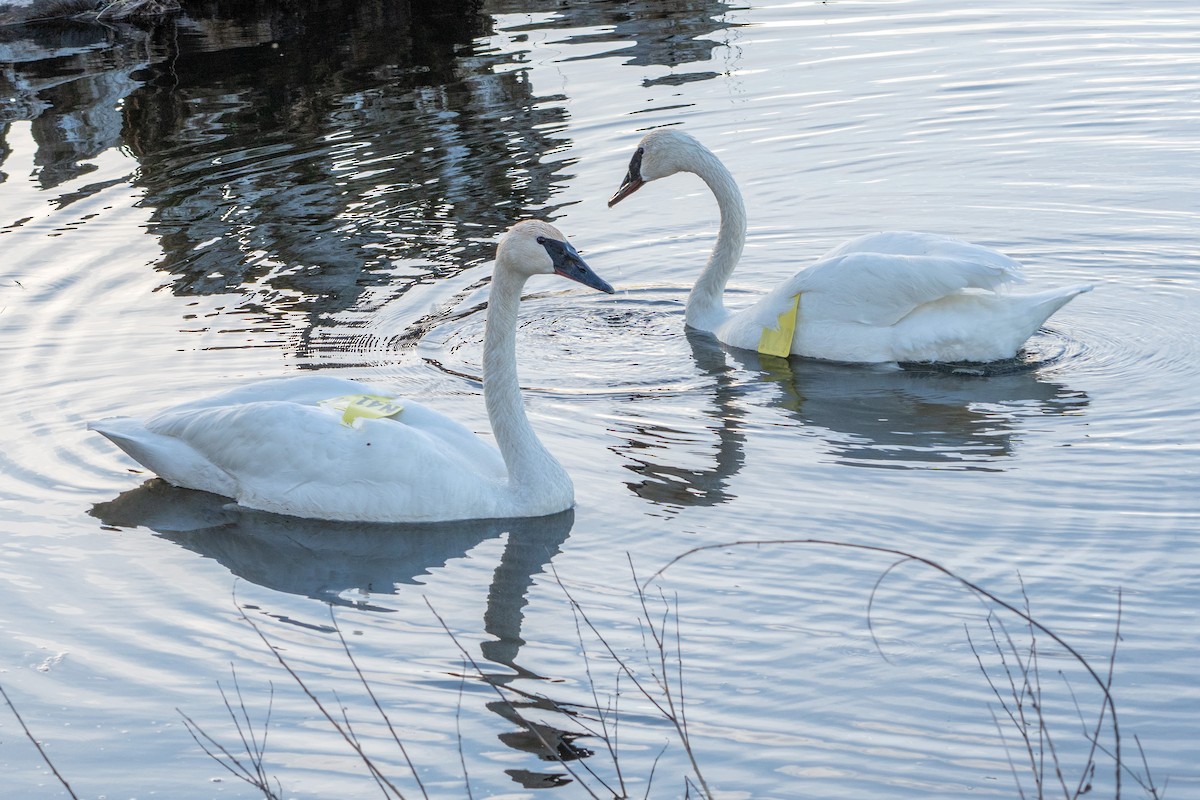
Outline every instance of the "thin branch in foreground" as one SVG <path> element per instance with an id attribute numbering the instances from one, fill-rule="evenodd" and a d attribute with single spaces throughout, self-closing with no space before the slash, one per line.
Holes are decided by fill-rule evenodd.
<path id="1" fill-rule="evenodd" d="M 237 778 L 259 789 L 267 800 L 280 800 L 283 793 L 279 781 L 275 778 L 275 787 L 271 788 L 271 777 L 267 775 L 264 762 L 267 735 L 273 701 L 274 689 L 271 685 L 267 716 L 263 724 L 263 732 L 261 743 L 254 734 L 253 726 L 246 708 L 234 668 L 231 663 L 231 671 L 241 713 L 241 720 L 235 711 L 223 687 L 218 682 L 218 688 L 227 711 L 237 731 L 243 747 L 252 767 L 248 766 L 206 732 L 190 717 L 181 710 L 176 708 L 183 720 L 185 727 L 194 740 L 208 756 Z"/>
<path id="2" fill-rule="evenodd" d="M 619 790 L 614 789 L 597 772 L 588 761 L 580 759 L 577 763 L 617 798 L 628 798 L 628 791 L 624 770 L 621 763 L 619 737 L 620 723 L 619 690 L 619 675 L 617 676 L 618 687 L 603 707 L 600 703 L 599 691 L 589 669 L 585 669 L 590 692 L 593 697 L 593 705 L 588 706 L 562 703 L 543 697 L 565 714 L 588 735 L 603 742 L 608 753 Z M 571 707 L 595 712 L 595 718 L 600 724 L 598 728 L 588 723 L 591 717 Z M 573 611 L 578 628 L 578 615 Z M 505 687 L 511 692 L 513 687 Z M 611 732 L 609 725 L 611 719 Z"/>
<path id="3" fill-rule="evenodd" d="M 34 745 L 42 759 L 73 800 L 79 799 L 66 780 L 58 771 L 41 745 L 33 735 L 4 689 L 0 685 L 0 693 L 16 718 L 28 740 Z"/>
<path id="4" fill-rule="evenodd" d="M 348 706 L 343 702 L 335 689 L 333 695 L 344 726 L 347 733 L 353 742 L 361 747 L 361 742 L 359 739 L 348 714 Z M 381 775 L 375 772 L 371 772 L 371 776 L 379 790 L 383 793 L 385 797 L 388 796 L 388 787 L 385 785 Z"/>
<path id="5" fill-rule="evenodd" d="M 991 638 L 1007 680 L 1009 692 L 1012 698 L 1011 708 L 982 661 L 981 654 L 972 637 L 968 626 L 964 623 L 964 632 L 979 669 L 988 684 L 1001 708 L 1021 737 L 1037 788 L 1037 797 L 1042 797 L 1042 777 L 1037 767 L 1037 758 L 1029 736 L 1028 726 L 1025 719 L 1023 703 L 1025 684 L 1019 689 L 996 630 L 996 625 L 1001 624 L 990 612 L 986 620 Z M 1020 797 L 1024 800 L 1025 794 L 1007 738 L 993 709 L 991 715 L 1004 747 L 1010 770 Z M 1020 657 L 1016 654 L 1016 661 L 1020 664 Z"/>
<path id="6" fill-rule="evenodd" d="M 425 800 L 429 800 L 426 790 L 420 778 L 416 767 L 410 757 L 405 746 L 399 737 L 390 719 L 380 703 L 358 665 L 336 620 L 333 605 L 328 608 L 332 623 L 346 656 L 380 716 L 384 721 L 391 736 L 402 754 L 411 773 Z"/>
<path id="7" fill-rule="evenodd" d="M 1137 734 L 1134 734 L 1134 739 L 1137 746 L 1147 780 L 1147 784 L 1142 784 L 1136 773 L 1131 772 L 1135 780 L 1156 799 L 1165 796 L 1166 786 L 1166 780 L 1161 793 L 1155 787 L 1143 747 Z"/>
<path id="8" fill-rule="evenodd" d="M 566 587 L 555 569 L 552 573 L 572 607 L 600 642 L 623 674 L 627 676 L 645 699 L 673 726 L 693 769 L 703 797 L 709 798 L 713 796 L 702 773 L 689 739 L 686 723 L 677 712 L 675 699 L 669 685 L 666 661 L 664 630 L 669 607 L 664 596 L 664 622 L 657 629 L 648 607 L 643 584 L 638 583 L 635 570 L 633 577 L 646 624 L 657 649 L 661 675 L 651 666 L 651 673 L 663 696 L 661 700 L 654 695 L 620 656 L 591 620 L 582 606 Z M 647 653 L 647 661 L 653 661 L 652 657 Z"/>
<path id="9" fill-rule="evenodd" d="M 1099 675 L 1091 664 L 1083 655 L 1060 636 L 1026 612 L 978 585 L 962 577 L 935 561 L 899 549 L 816 538 L 794 538 L 789 539 L 740 540 L 694 547 L 678 555 L 650 576 L 642 585 L 644 586 L 660 577 L 675 564 L 698 553 L 711 550 L 748 546 L 759 547 L 769 545 L 813 545 L 873 552 L 900 557 L 900 561 L 890 567 L 888 573 L 901 563 L 912 561 L 926 566 L 948 577 L 979 597 L 1009 611 L 1050 638 L 1080 664 L 1103 693 L 1103 702 L 1111 715 L 1114 745 L 1114 772 L 1115 797 L 1120 797 L 1122 771 L 1125 767 L 1121 755 L 1121 741 L 1117 709 L 1107 681 Z"/>
<path id="10" fill-rule="evenodd" d="M 649 800 L 650 794 L 653 784 L 654 777 L 660 760 L 670 743 L 663 746 L 655 757 L 650 770 L 648 777 L 644 796 L 644 800 Z"/>
<path id="11" fill-rule="evenodd" d="M 1017 789 L 1020 800 L 1026 800 L 1026 795 L 1014 762 L 1011 753 L 1004 731 L 999 719 L 996 715 L 994 709 L 989 709 L 991 717 L 1005 751 L 1008 764 L 1015 785 Z"/>
<path id="12" fill-rule="evenodd" d="M 601 707 L 597 686 L 591 670 L 591 659 L 583 638 L 578 611 L 572 605 L 572 613 L 578 641 L 583 658 L 585 671 L 600 727 L 599 734 L 581 721 L 576 721 L 586 730 L 599 737 L 604 743 L 612 760 L 620 791 L 620 797 L 627 797 L 627 790 L 620 762 L 617 736 L 618 714 L 610 705 L 607 711 Z M 613 732 L 611 736 L 608 727 L 608 718 L 611 711 L 613 722 Z M 617 696 L 619 699 L 619 683 Z"/>
<path id="13" fill-rule="evenodd" d="M 376 781 L 384 788 L 385 794 L 393 796 L 399 800 L 405 800 L 403 793 L 389 780 L 375 763 L 365 752 L 353 733 L 349 731 L 332 715 L 321 701 L 275 647 L 258 626 L 238 604 L 239 615 L 251 628 L 269 650 L 278 662 L 326 719 L 354 751 Z"/>
<path id="14" fill-rule="evenodd" d="M 461 720 L 462 702 L 465 688 L 467 667 L 464 659 L 463 664 L 463 672 L 459 682 L 455 720 L 459 759 L 463 770 L 464 782 L 468 800 L 473 800 L 473 796 L 465 756 L 461 727 Z"/>
<path id="15" fill-rule="evenodd" d="M 963 626 L 978 666 L 1012 725 L 1022 737 L 1039 799 L 1047 796 L 1046 777 L 1046 756 L 1049 755 L 1057 780 L 1058 789 L 1067 800 L 1078 800 L 1092 791 L 1097 767 L 1095 758 L 1098 751 L 1116 762 L 1115 754 L 1103 745 L 1101 738 L 1108 706 L 1102 703 L 1094 724 L 1087 721 L 1078 696 L 1063 672 L 1059 671 L 1076 712 L 1082 734 L 1089 747 L 1077 780 L 1072 788 L 1067 785 L 1052 735 L 1045 717 L 1038 656 L 1039 649 L 1035 627 L 1028 625 L 1028 657 L 1022 660 L 1020 650 L 1004 624 L 989 611 L 987 622 L 996 654 L 1007 678 L 1011 701 L 1006 701 L 988 672 L 968 628 Z M 1135 734 L 1145 777 L 1127 764 L 1118 763 L 1119 767 L 1152 798 L 1161 798 L 1139 740 Z M 1121 639 L 1122 595 L 1118 590 L 1116 621 L 1104 685 L 1111 693 L 1115 670 L 1116 653 Z M 999 720 L 993 711 L 993 720 L 1009 755 L 1009 763 L 1020 797 L 1026 797 Z M 1026 615 L 1032 616 L 1031 605 L 1022 579 L 1021 588 Z M 1010 653 L 1021 678 L 1019 685 L 1006 653 Z M 1034 715 L 1025 714 L 1025 697 L 1033 703 Z M 1036 722 L 1036 743 L 1029 732 Z"/>
<path id="16" fill-rule="evenodd" d="M 562 768 L 566 770 L 573 780 L 595 800 L 600 800 L 599 795 L 579 776 L 559 753 L 558 748 L 547 741 L 539 726 L 525 721 L 507 697 L 495 683 L 486 679 L 485 674 L 478 663 L 462 645 L 426 596 L 424 602 L 465 660 L 470 664 L 472 669 L 489 685 L 507 709 L 513 714 L 514 718 L 525 723 L 525 727 L 536 737 L 545 750 Z M 598 777 L 591 773 L 614 798 L 619 796 Z"/>

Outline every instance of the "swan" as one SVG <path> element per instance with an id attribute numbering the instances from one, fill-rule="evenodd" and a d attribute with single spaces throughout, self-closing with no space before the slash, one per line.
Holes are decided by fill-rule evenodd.
<path id="1" fill-rule="evenodd" d="M 394 398 L 378 386 L 318 374 L 264 381 L 163 410 L 143 421 L 127 417 L 106 418 L 88 425 L 172 485 L 231 497 L 242 507 L 312 519 L 367 522 L 422 522 L 545 516 L 573 506 L 573 486 L 568 474 L 536 437 L 523 408 L 515 361 L 516 324 L 522 289 L 529 276 L 555 273 L 609 294 L 614 288 L 595 274 L 559 231 L 543 221 L 525 220 L 511 227 L 498 244 L 487 312 L 482 366 L 485 403 L 498 450 L 457 422 L 408 398 Z"/>
<path id="2" fill-rule="evenodd" d="M 1093 288 L 1089 285 L 1078 285 L 1030 294 L 1012 294 L 1001 290 L 1022 280 L 1019 263 L 994 250 L 939 235 L 909 232 L 872 233 L 844 243 L 776 287 L 755 304 L 734 314 L 724 307 L 722 294 L 744 248 L 747 213 L 733 176 L 715 154 L 686 132 L 663 128 L 644 135 L 632 157 L 625 178 L 608 203 L 610 208 L 649 182 L 683 171 L 698 175 L 716 196 L 721 218 L 717 239 L 706 265 L 687 298 L 686 325 L 710 333 L 729 346 L 780 356 L 794 355 L 846 362 L 986 362 L 1011 358 L 1048 317 L 1074 297 Z"/>

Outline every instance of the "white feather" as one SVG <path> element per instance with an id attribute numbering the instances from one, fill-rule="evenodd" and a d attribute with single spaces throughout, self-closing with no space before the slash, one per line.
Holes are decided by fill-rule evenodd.
<path id="1" fill-rule="evenodd" d="M 751 307 L 733 314 L 723 306 L 723 291 L 742 254 L 746 231 L 745 207 L 734 179 L 717 157 L 692 137 L 675 129 L 654 130 L 642 139 L 628 179 L 609 204 L 616 203 L 644 183 L 682 171 L 699 175 L 713 191 L 721 211 L 721 226 L 713 252 L 688 298 L 687 325 L 713 333 L 722 341 L 734 347 L 756 350 L 764 330 L 774 328 L 799 294 L 797 320 L 791 344 L 792 355 L 851 362 L 993 361 L 1011 357 L 1062 304 L 1093 287 L 1081 284 L 1030 295 L 1007 292 L 1010 286 L 1024 281 L 1019 262 L 988 248 L 929 233 L 885 232 L 866 235 L 840 245 L 775 288 Z"/>
<path id="2" fill-rule="evenodd" d="M 547 224 L 528 220 L 515 226 L 502 240 L 497 255 L 486 324 L 484 363 L 484 394 L 499 449 L 481 440 L 463 425 L 412 400 L 400 398 L 404 410 L 394 417 L 359 418 L 346 425 L 340 411 L 322 406 L 322 401 L 351 394 L 389 395 L 384 387 L 317 375 L 265 381 L 171 407 L 143 421 L 127 417 L 108 418 L 89 425 L 171 484 L 230 497 L 247 508 L 316 519 L 377 522 L 407 522 L 538 516 L 565 510 L 573 504 L 573 486 L 565 471 L 537 439 L 524 412 L 515 367 L 515 332 L 521 289 L 529 275 L 556 271 L 542 237 L 561 241 L 563 235 Z"/>

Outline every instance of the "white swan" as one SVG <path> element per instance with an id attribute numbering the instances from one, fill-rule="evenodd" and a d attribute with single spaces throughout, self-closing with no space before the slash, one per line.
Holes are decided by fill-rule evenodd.
<path id="1" fill-rule="evenodd" d="M 488 303 L 483 358 L 484 395 L 498 450 L 453 420 L 408 399 L 387 398 L 379 387 L 321 375 L 269 380 L 164 410 L 146 420 L 111 418 L 89 425 L 169 483 L 230 497 L 249 508 L 315 519 L 379 522 L 406 522 L 542 516 L 573 506 L 573 485 L 567 473 L 538 440 L 523 409 L 515 362 L 516 323 L 522 288 L 530 275 L 555 273 L 611 294 L 614 289 L 594 273 L 555 227 L 533 219 L 514 225 L 499 242 Z"/>
<path id="2" fill-rule="evenodd" d="M 711 333 L 730 346 L 784 356 L 788 354 L 847 362 L 988 362 L 1012 357 L 1049 316 L 1075 296 L 1092 289 L 1088 284 L 1023 295 L 996 291 L 1021 280 L 1019 263 L 991 249 L 932 234 L 905 232 L 874 233 L 846 242 L 788 279 L 754 305 L 734 314 L 726 309 L 721 296 L 742 252 L 746 231 L 745 208 L 734 178 L 718 158 L 694 138 L 678 130 L 660 129 L 644 136 L 631 160 L 626 177 L 608 203 L 610 207 L 651 181 L 680 172 L 696 173 L 714 193 L 721 212 L 720 230 L 710 258 L 686 301 L 686 324 Z"/>

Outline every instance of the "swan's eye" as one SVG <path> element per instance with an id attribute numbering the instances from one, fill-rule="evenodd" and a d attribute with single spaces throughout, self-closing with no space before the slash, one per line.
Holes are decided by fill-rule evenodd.
<path id="1" fill-rule="evenodd" d="M 639 147 L 636 152 L 638 156 L 644 155 L 644 147 Z"/>
<path id="2" fill-rule="evenodd" d="M 543 245 L 547 242 L 544 236 L 538 236 L 536 240 L 538 244 Z"/>

